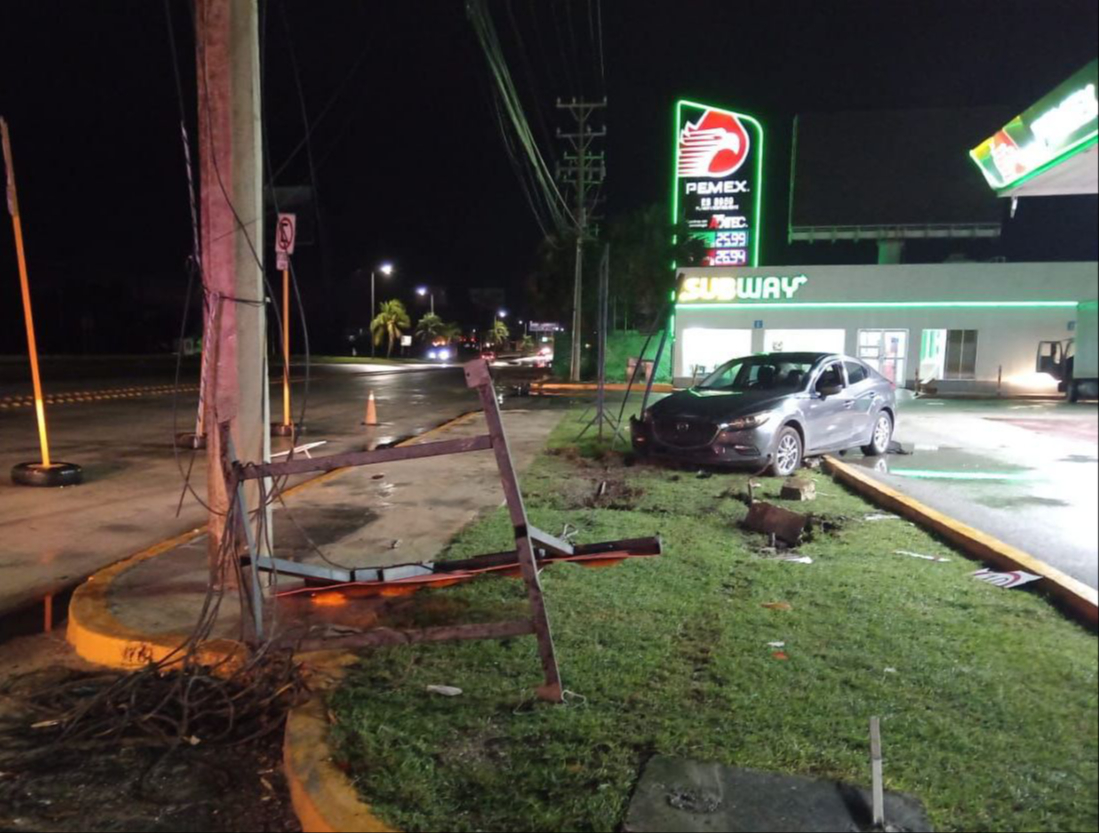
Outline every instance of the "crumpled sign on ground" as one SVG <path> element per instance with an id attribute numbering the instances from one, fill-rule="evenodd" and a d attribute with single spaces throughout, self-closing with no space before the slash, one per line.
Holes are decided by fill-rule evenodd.
<path id="1" fill-rule="evenodd" d="M 1007 589 L 1018 587 L 1040 579 L 1042 576 L 1026 572 L 1021 570 L 1005 572 L 998 572 L 992 571 L 987 568 L 983 568 L 972 573 L 973 578 Z"/>

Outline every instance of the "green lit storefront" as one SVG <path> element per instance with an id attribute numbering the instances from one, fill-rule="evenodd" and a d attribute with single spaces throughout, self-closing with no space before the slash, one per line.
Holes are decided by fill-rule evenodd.
<path id="1" fill-rule="evenodd" d="M 675 334 L 674 379 L 683 385 L 730 357 L 758 352 L 815 350 L 844 353 L 862 358 L 900 386 L 913 387 L 918 379 L 946 393 L 1002 393 L 1006 395 L 1056 392 L 1056 380 L 1035 372 L 1035 353 L 1040 342 L 1070 338 L 1082 314 L 1095 318 L 1095 306 L 1082 310 L 1079 302 L 1094 297 L 1099 274 L 1096 262 L 1076 263 L 974 263 L 772 267 L 727 269 L 688 268 L 680 270 L 674 320 Z"/>
<path id="2" fill-rule="evenodd" d="M 875 265 L 759 265 L 762 129 L 750 116 L 682 101 L 676 108 L 677 151 L 673 207 L 675 224 L 707 243 L 702 267 L 677 269 L 672 374 L 681 386 L 729 358 L 754 352 L 815 350 L 840 352 L 860 357 L 901 386 L 930 383 L 943 393 L 1006 395 L 1057 392 L 1057 380 L 1036 370 L 1036 356 L 1042 342 L 1070 343 L 1079 333 L 1095 334 L 1099 269 L 1095 262 L 1022 263 L 968 262 L 909 264 L 883 261 Z M 969 153 L 997 196 L 1016 199 L 1034 195 L 1096 193 L 1096 62 L 1092 61 Z M 999 236 L 997 224 L 964 223 L 954 218 L 950 227 L 881 221 L 879 243 L 925 236 Z M 791 198 L 791 239 L 836 239 L 852 233 L 873 239 L 873 224 L 812 229 L 798 237 Z M 965 145 L 946 151 L 965 160 Z M 1086 350 L 1096 351 L 1093 337 Z"/>

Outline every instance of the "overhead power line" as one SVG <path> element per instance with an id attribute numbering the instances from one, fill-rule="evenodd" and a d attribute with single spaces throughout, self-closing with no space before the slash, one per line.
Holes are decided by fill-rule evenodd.
<path id="1" fill-rule="evenodd" d="M 467 13 L 487 60 L 495 82 L 494 89 L 503 110 L 511 124 L 515 137 L 524 152 L 528 165 L 527 170 L 536 186 L 542 201 L 557 230 L 564 231 L 578 223 L 557 186 L 544 157 L 532 134 L 530 126 L 507 64 L 493 23 L 484 0 L 467 0 Z M 509 142 L 505 130 L 504 141 Z"/>

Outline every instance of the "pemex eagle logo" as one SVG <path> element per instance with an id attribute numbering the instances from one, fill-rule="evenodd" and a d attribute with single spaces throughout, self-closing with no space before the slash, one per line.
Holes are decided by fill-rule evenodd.
<path id="1" fill-rule="evenodd" d="M 732 113 L 708 108 L 695 123 L 688 122 L 681 130 L 679 139 L 678 176 L 691 178 L 700 177 L 720 178 L 730 175 L 740 167 L 747 157 L 749 146 L 748 134 L 738 118 Z"/>

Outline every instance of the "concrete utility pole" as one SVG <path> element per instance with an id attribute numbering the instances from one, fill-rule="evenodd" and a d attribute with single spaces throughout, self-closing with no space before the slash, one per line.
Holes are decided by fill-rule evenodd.
<path id="1" fill-rule="evenodd" d="M 240 460 L 258 462 L 269 460 L 269 399 L 265 352 L 265 292 L 260 258 L 263 252 L 262 162 L 257 0 L 197 0 L 195 5 L 201 224 L 204 289 L 213 313 L 207 318 L 204 347 L 211 350 L 206 408 L 208 502 L 210 506 L 208 551 L 212 578 L 217 578 L 218 557 L 226 531 L 226 517 L 232 496 L 228 495 L 224 464 L 229 458 L 228 442 Z M 258 507 L 259 486 L 251 483 L 245 500 L 250 514 Z M 234 582 L 231 570 L 227 583 Z"/>
<path id="2" fill-rule="evenodd" d="M 557 136 L 569 143 L 573 152 L 564 154 L 564 164 L 558 166 L 558 179 L 573 188 L 575 199 L 576 245 L 571 336 L 570 381 L 579 381 L 582 343 L 582 277 L 583 247 L 594 207 L 599 200 L 598 192 L 606 173 L 604 153 L 594 153 L 590 150 L 593 140 L 606 137 L 606 129 L 592 130 L 587 122 L 594 111 L 606 107 L 606 98 L 599 102 L 577 101 L 574 97 L 569 103 L 557 99 L 556 108 L 570 112 L 577 125 L 576 133 L 563 133 L 558 127 Z"/>

